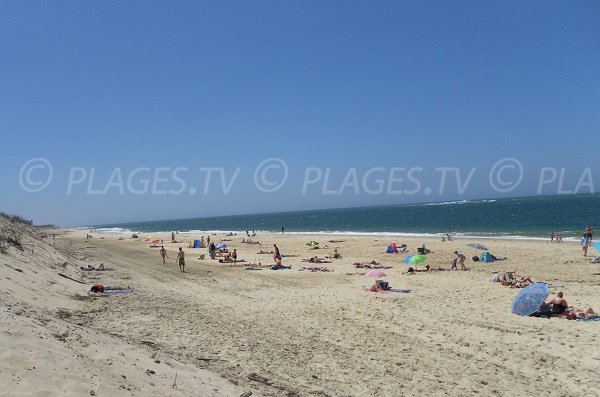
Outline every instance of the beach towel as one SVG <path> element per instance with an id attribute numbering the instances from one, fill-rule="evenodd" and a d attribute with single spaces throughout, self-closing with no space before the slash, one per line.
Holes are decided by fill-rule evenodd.
<path id="1" fill-rule="evenodd" d="M 413 293 L 414 291 L 415 290 L 399 289 L 392 289 L 394 288 L 378 292 L 376 293 L 382 293 L 380 292 L 387 293 L 389 292 L 394 293 Z M 368 292 L 372 292 L 368 286 L 363 286 L 362 289 L 363 291 Z"/>
<path id="2" fill-rule="evenodd" d="M 587 319 L 581 318 L 577 318 L 576 321 L 591 322 L 596 321 L 600 321 L 600 317 L 596 317 L 594 318 Z"/>
<path id="3" fill-rule="evenodd" d="M 334 272 L 332 271 L 334 270 L 323 267 L 302 267 L 298 269 L 298 271 L 309 272 Z"/>
<path id="4" fill-rule="evenodd" d="M 290 267 L 278 267 L 275 265 L 270 266 L 271 270 L 287 270 L 292 268 Z"/>
<path id="5" fill-rule="evenodd" d="M 103 292 L 95 295 L 103 296 L 101 295 L 126 295 L 133 294 L 133 291 L 131 290 L 107 290 Z"/>

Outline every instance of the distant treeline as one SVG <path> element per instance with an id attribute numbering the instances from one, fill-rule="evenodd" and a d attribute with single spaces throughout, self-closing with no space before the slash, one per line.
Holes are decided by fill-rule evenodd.
<path id="1" fill-rule="evenodd" d="M 33 221 L 31 220 L 24 219 L 23 217 L 15 215 L 11 215 L 1 212 L 0 213 L 0 218 L 2 218 L 11 222 L 16 223 L 32 226 L 33 226 Z"/>
<path id="2" fill-rule="evenodd" d="M 24 219 L 23 217 L 16 215 L 10 215 L 3 212 L 0 212 L 0 219 L 3 219 L 13 223 L 15 223 L 29 226 L 33 226 L 39 229 L 59 229 L 59 227 L 55 225 L 51 224 L 41 225 L 33 225 L 33 221 L 31 220 Z"/>

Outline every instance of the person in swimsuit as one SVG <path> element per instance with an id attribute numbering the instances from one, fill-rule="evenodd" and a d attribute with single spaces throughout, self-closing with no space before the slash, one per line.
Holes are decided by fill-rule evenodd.
<path id="1" fill-rule="evenodd" d="M 233 261 L 233 263 L 236 263 L 237 261 L 237 252 L 235 248 L 233 252 L 231 255 L 231 257 Z"/>
<path id="2" fill-rule="evenodd" d="M 563 297 L 563 293 L 559 292 L 556 297 L 549 302 L 548 302 L 551 306 L 551 310 L 553 314 L 560 314 L 564 312 L 568 307 L 568 305 L 566 301 Z"/>
<path id="3" fill-rule="evenodd" d="M 281 262 L 281 255 L 279 249 L 275 243 L 274 245 L 274 255 L 273 257 L 276 267 L 281 267 L 282 263 Z"/>
<path id="4" fill-rule="evenodd" d="M 383 280 L 376 280 L 373 286 L 372 285 L 369 289 L 370 292 L 383 292 L 390 289 L 389 283 Z"/>
<path id="5" fill-rule="evenodd" d="M 179 265 L 180 269 L 180 272 L 185 272 L 185 256 L 184 252 L 180 246 L 176 261 Z"/>
<path id="6" fill-rule="evenodd" d="M 160 255 L 161 255 L 163 260 L 163 264 L 165 264 L 166 263 L 165 258 L 168 257 L 166 250 L 164 247 L 165 246 L 162 246 L 160 251 Z"/>

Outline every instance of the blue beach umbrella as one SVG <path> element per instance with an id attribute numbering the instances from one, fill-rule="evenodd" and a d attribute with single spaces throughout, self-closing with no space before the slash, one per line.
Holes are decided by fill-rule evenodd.
<path id="1" fill-rule="evenodd" d="M 220 244 L 216 244 L 215 247 L 221 249 L 223 249 L 227 247 L 226 244 L 222 243 L 218 243 Z"/>
<path id="2" fill-rule="evenodd" d="M 410 256 L 409 256 L 403 260 L 403 263 L 407 265 L 417 265 L 422 263 L 425 262 L 426 258 L 425 256 L 421 255 L 412 255 Z"/>
<path id="3" fill-rule="evenodd" d="M 544 283 L 533 283 L 523 289 L 517 294 L 512 303 L 511 309 L 513 313 L 523 316 L 527 316 L 535 313 L 546 299 L 548 295 L 548 285 Z"/>

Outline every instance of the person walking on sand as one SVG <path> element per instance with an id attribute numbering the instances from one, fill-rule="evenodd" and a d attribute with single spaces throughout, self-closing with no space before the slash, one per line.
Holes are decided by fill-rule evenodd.
<path id="1" fill-rule="evenodd" d="M 176 242 L 175 237 L 175 233 L 173 232 L 171 233 L 172 243 L 175 243 Z"/>
<path id="2" fill-rule="evenodd" d="M 234 264 L 235 263 L 237 262 L 237 253 L 236 249 L 234 249 L 232 254 L 231 256 Z"/>
<path id="3" fill-rule="evenodd" d="M 591 240 L 588 237 L 585 233 L 581 239 L 581 244 L 584 255 L 584 257 L 587 257 L 587 251 Z"/>
<path id="4" fill-rule="evenodd" d="M 176 263 L 178 263 L 180 268 L 180 272 L 185 272 L 185 256 L 184 252 L 181 247 L 179 247 L 179 251 L 177 256 Z"/>
<path id="5" fill-rule="evenodd" d="M 165 264 L 166 263 L 165 258 L 169 258 L 168 257 L 165 247 L 164 249 L 164 246 L 162 246 L 160 252 L 160 254 L 163 260 L 163 264 Z"/>
<path id="6" fill-rule="evenodd" d="M 282 226 L 281 229 L 281 233 L 284 234 L 284 226 Z"/>
<path id="7" fill-rule="evenodd" d="M 588 239 L 590 244 L 592 242 L 593 232 L 593 231 L 590 225 L 587 225 L 585 231 L 585 235 Z"/>

